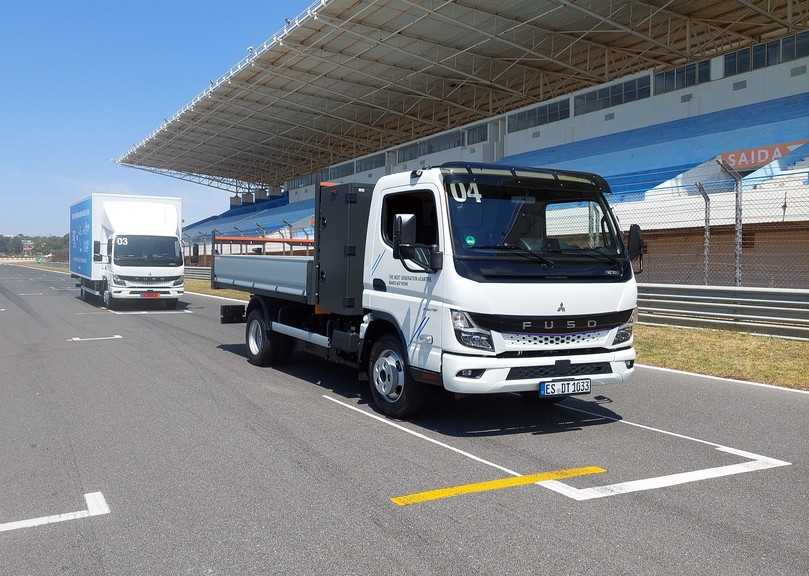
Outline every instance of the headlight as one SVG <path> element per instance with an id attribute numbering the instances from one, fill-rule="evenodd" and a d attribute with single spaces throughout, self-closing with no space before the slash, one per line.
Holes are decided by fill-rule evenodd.
<path id="1" fill-rule="evenodd" d="M 173 282 L 173 286 L 182 286 L 184 282 L 184 278 L 185 277 L 181 276 Z"/>
<path id="2" fill-rule="evenodd" d="M 126 286 L 126 282 L 124 279 L 117 275 L 113 275 L 113 284 L 117 285 L 118 286 Z"/>
<path id="3" fill-rule="evenodd" d="M 494 350 L 490 331 L 477 327 L 466 312 L 455 310 L 451 310 L 451 314 L 454 331 L 459 342 L 464 345 L 473 348 L 491 351 Z"/>
<path id="4" fill-rule="evenodd" d="M 628 341 L 632 338 L 633 332 L 633 326 L 637 319 L 638 315 L 638 310 L 636 307 L 632 313 L 628 322 L 619 327 L 613 341 L 613 345 L 617 345 Z"/>

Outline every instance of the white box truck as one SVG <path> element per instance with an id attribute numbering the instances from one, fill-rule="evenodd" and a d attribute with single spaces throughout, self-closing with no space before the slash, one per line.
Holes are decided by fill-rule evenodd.
<path id="1" fill-rule="evenodd" d="M 608 202 L 609 188 L 603 177 L 585 173 L 479 164 L 451 163 L 438 167 L 382 177 L 373 188 L 367 184 L 321 184 L 316 193 L 314 255 L 215 255 L 211 285 L 250 291 L 250 304 L 222 306 L 221 322 L 244 322 L 247 360 L 261 366 L 287 361 L 294 344 L 333 361 L 355 366 L 369 379 L 372 400 L 379 411 L 397 417 L 411 416 L 423 406 L 429 385 L 464 394 L 517 393 L 530 400 L 554 400 L 590 392 L 595 387 L 630 382 L 634 369 L 633 326 L 636 316 L 635 260 L 642 270 L 642 242 L 638 225 L 631 225 L 626 243 Z"/>
<path id="2" fill-rule="evenodd" d="M 105 306 L 112 309 L 123 300 L 162 300 L 168 308 L 176 308 L 179 297 L 184 293 L 184 266 L 181 242 L 182 214 L 181 199 L 164 197 L 95 194 L 70 206 L 70 230 L 69 259 L 71 276 L 79 279 L 80 293 L 83 300 L 91 295 L 101 299 Z"/>

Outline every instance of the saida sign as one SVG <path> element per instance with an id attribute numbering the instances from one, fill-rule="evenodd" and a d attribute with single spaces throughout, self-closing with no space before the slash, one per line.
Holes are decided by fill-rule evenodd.
<path id="1" fill-rule="evenodd" d="M 801 140 L 790 142 L 745 149 L 724 153 L 720 155 L 720 160 L 722 164 L 730 167 L 738 171 L 748 171 L 756 169 L 785 156 L 798 147 L 806 144 L 809 140 Z"/>

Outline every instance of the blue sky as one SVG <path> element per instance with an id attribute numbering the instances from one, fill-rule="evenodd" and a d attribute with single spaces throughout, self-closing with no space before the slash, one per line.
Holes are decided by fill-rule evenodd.
<path id="1" fill-rule="evenodd" d="M 248 46 L 257 45 L 282 26 L 284 17 L 293 17 L 310 2 L 306 0 L 221 2 L 204 0 L 56 2 L 7 2 L 3 4 L 0 33 L 0 234 L 66 234 L 69 203 L 93 192 L 174 195 L 183 197 L 186 223 L 227 209 L 227 192 L 117 166 L 114 160 L 246 54 Z"/>

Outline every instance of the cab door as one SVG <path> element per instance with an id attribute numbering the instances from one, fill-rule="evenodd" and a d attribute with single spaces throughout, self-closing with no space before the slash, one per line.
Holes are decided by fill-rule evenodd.
<path id="1" fill-rule="evenodd" d="M 416 219 L 416 244 L 436 245 L 440 251 L 444 245 L 443 230 L 438 192 L 432 185 L 425 185 L 419 188 L 401 187 L 386 190 L 375 198 L 371 214 L 381 214 L 380 220 L 369 224 L 368 245 L 373 247 L 366 252 L 365 297 L 364 307 L 371 309 L 375 315 L 386 318 L 398 326 L 412 366 L 438 372 L 441 368 L 441 351 L 442 271 L 424 271 L 414 262 L 397 260 L 393 256 L 393 225 L 397 214 L 413 214 Z"/>

